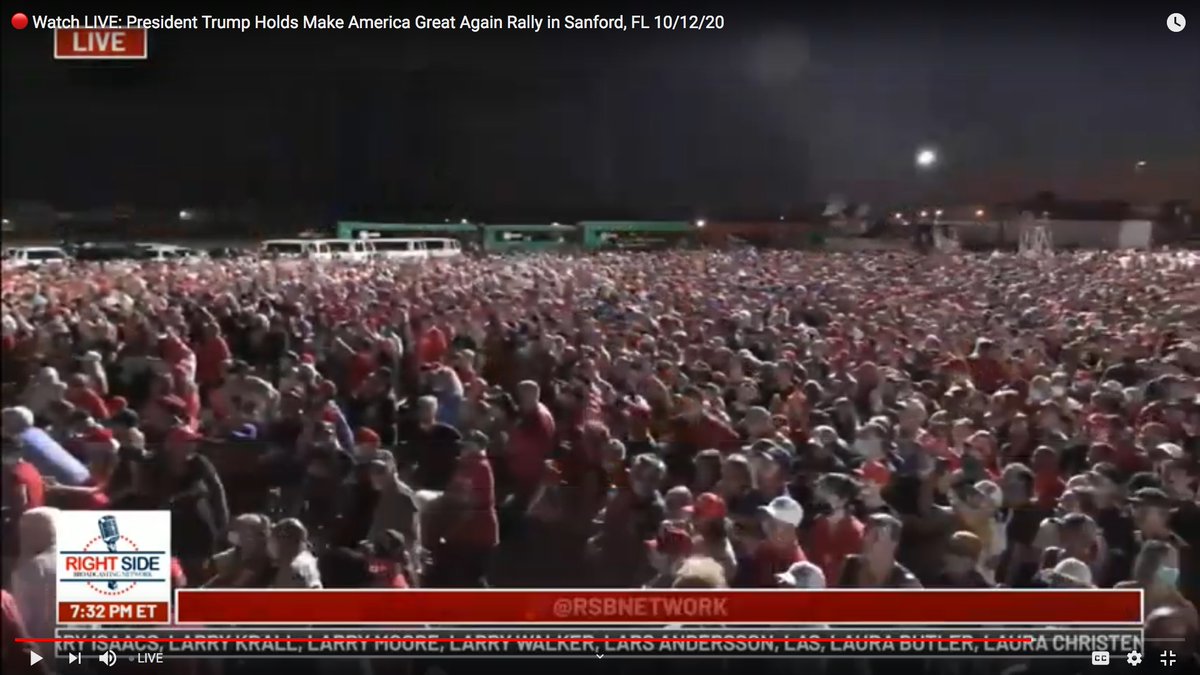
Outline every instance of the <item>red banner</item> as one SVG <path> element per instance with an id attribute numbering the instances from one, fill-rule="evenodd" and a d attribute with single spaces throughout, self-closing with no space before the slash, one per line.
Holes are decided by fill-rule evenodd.
<path id="1" fill-rule="evenodd" d="M 937 590 L 709 591 L 687 590 L 658 591 L 478 590 L 240 590 L 180 589 L 177 593 L 176 614 L 180 624 L 527 624 L 913 624 L 1037 625 L 1056 624 L 1131 624 L 1142 622 L 1141 590 Z"/>

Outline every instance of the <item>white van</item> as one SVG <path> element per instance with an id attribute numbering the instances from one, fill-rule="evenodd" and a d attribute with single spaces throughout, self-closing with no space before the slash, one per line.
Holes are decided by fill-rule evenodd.
<path id="1" fill-rule="evenodd" d="M 378 238 L 364 241 L 370 248 L 371 254 L 375 257 L 383 259 L 408 260 L 422 260 L 428 257 L 426 250 L 418 239 L 400 238 Z"/>
<path id="2" fill-rule="evenodd" d="M 36 268 L 44 266 L 59 265 L 69 262 L 70 258 L 62 248 L 56 247 L 44 247 L 33 246 L 29 247 L 16 247 L 5 250 L 3 260 L 5 265 L 17 268 Z"/>
<path id="3" fill-rule="evenodd" d="M 264 241 L 260 245 L 260 254 L 267 258 L 304 258 L 320 260 L 331 260 L 331 253 L 323 240 L 299 239 L 277 239 Z"/>
<path id="4" fill-rule="evenodd" d="M 457 239 L 447 238 L 427 238 L 419 240 L 430 258 L 450 258 L 462 255 L 461 244 Z"/>
<path id="5" fill-rule="evenodd" d="M 368 259 L 373 251 L 369 241 L 361 240 L 338 239 L 316 240 L 327 251 L 332 259 L 347 261 L 363 261 Z"/>
<path id="6" fill-rule="evenodd" d="M 364 241 L 376 257 L 387 259 L 419 260 L 455 257 L 462 254 L 460 242 L 456 239 L 446 238 L 377 238 Z"/>
<path id="7" fill-rule="evenodd" d="M 135 243 L 134 247 L 138 259 L 162 262 L 194 260 L 204 257 L 203 253 L 197 250 L 186 247 L 168 244 L 154 243 Z"/>

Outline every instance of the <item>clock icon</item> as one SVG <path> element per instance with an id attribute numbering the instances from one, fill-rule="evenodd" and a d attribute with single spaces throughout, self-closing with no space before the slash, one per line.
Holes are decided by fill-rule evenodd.
<path id="1" fill-rule="evenodd" d="M 1167 25 L 1169 30 L 1177 33 L 1183 31 L 1186 25 L 1185 17 L 1179 13 L 1171 13 L 1167 19 Z"/>

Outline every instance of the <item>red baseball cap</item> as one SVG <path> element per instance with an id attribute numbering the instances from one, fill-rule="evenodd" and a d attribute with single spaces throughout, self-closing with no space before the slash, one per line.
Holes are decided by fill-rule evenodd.
<path id="1" fill-rule="evenodd" d="M 855 474 L 867 481 L 881 487 L 885 486 L 890 482 L 891 476 L 891 471 L 883 463 L 873 460 L 865 463 L 859 469 L 855 470 Z"/>
<path id="2" fill-rule="evenodd" d="M 698 520 L 709 520 L 724 519 L 727 515 L 727 507 L 725 501 L 720 495 L 709 492 L 699 494 L 693 505 L 693 517 Z"/>
<path id="3" fill-rule="evenodd" d="M 656 550 L 664 555 L 671 556 L 687 556 L 693 551 L 693 540 L 687 532 L 679 528 L 669 527 L 661 531 L 657 539 L 648 541 L 647 545 L 650 550 Z"/>
<path id="4" fill-rule="evenodd" d="M 368 445 L 376 445 L 380 443 L 381 439 L 378 433 L 371 429 L 366 427 L 360 427 L 356 430 L 355 437 L 355 441 L 357 444 Z"/>

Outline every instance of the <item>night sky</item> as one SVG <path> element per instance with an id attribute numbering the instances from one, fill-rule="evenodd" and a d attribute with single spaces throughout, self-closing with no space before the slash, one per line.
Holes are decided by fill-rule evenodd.
<path id="1" fill-rule="evenodd" d="M 291 205 L 338 217 L 410 219 L 453 213 L 494 222 L 602 217 L 764 216 L 793 210 L 836 193 L 881 205 L 935 195 L 947 201 L 988 202 L 1021 197 L 1043 189 L 1080 198 L 1200 199 L 1200 11 L 1194 3 L 1137 2 L 1098 10 L 1094 3 L 1042 2 L 1055 8 L 889 10 L 884 3 L 837 2 L 834 9 L 803 9 L 805 2 L 687 4 L 690 13 L 724 13 L 725 31 L 616 33 L 224 32 L 152 31 L 150 60 L 129 65 L 53 61 L 50 31 L 12 30 L 7 14 L 44 12 L 48 2 L 7 3 L 3 39 L 3 200 L 46 200 L 63 209 L 129 203 L 170 209 L 185 206 Z M 371 3 L 362 7 L 330 1 L 316 6 L 169 2 L 170 14 L 320 13 L 381 15 L 454 14 L 667 12 L 678 7 L 643 3 L 634 10 L 612 3 L 491 3 L 483 8 L 441 3 Z M 925 142 L 938 146 L 945 161 L 934 175 L 917 175 L 912 153 Z M 75 12 L 125 11 L 115 3 L 76 2 Z M 1167 31 L 1166 16 L 1181 11 L 1190 22 L 1182 34 Z M 1136 161 L 1148 161 L 1148 171 L 1134 175 Z"/>

